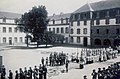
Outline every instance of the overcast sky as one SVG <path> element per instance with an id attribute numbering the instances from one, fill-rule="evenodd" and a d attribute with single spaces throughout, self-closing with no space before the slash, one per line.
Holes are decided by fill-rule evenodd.
<path id="1" fill-rule="evenodd" d="M 44 5 L 45 5 L 50 16 L 51 15 L 54 14 L 52 13 L 59 14 L 61 12 L 66 13 L 70 13 L 76 10 L 82 6 L 83 5 L 87 3 L 95 2 L 99 0 L 0 0 L 0 11 L 11 12 L 17 13 L 21 13 L 23 14 L 25 12 L 29 11 L 33 6 Z"/>

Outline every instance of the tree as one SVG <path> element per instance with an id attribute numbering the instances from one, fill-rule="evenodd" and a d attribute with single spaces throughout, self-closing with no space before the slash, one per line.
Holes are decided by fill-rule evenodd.
<path id="1" fill-rule="evenodd" d="M 36 7 L 36 6 L 31 9 L 33 10 L 30 10 L 30 11 L 23 14 L 21 18 L 21 23 L 23 26 L 24 31 L 27 35 L 30 34 L 33 36 L 34 41 L 38 42 L 37 43 L 37 48 L 41 40 L 41 43 L 43 40 L 43 36 L 45 31 L 46 31 L 48 22 L 47 17 L 47 13 L 48 15 L 46 8 L 47 7 L 40 5 L 42 6 Z M 27 45 L 28 47 L 28 42 Z"/>

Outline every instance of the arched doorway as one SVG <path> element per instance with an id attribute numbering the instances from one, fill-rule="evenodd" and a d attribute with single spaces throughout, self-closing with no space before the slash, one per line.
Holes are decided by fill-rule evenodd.
<path id="1" fill-rule="evenodd" d="M 101 40 L 99 39 L 95 39 L 95 40 L 94 44 L 97 45 L 101 45 Z"/>
<path id="2" fill-rule="evenodd" d="M 114 42 L 114 46 L 119 46 L 120 44 L 120 39 L 115 39 Z"/>
<path id="3" fill-rule="evenodd" d="M 107 46 L 111 46 L 111 43 L 109 39 L 105 39 L 103 42 L 103 45 Z"/>
<path id="4" fill-rule="evenodd" d="M 88 41 L 87 37 L 84 37 L 83 41 L 84 39 L 83 43 L 85 47 L 86 46 L 88 45 Z"/>

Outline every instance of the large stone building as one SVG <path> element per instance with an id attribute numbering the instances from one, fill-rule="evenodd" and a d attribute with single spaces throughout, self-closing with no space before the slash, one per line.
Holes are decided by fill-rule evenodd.
<path id="1" fill-rule="evenodd" d="M 19 30 L 17 27 L 17 21 L 21 16 L 21 14 L 12 13 L 8 12 L 0 12 L 0 44 L 8 44 L 12 45 L 25 43 L 25 33 L 22 32 L 20 28 Z"/>
<path id="2" fill-rule="evenodd" d="M 59 14 L 61 15 L 57 15 L 53 14 L 53 16 L 49 16 L 48 18 L 49 18 L 48 28 L 47 26 L 48 31 L 53 31 L 53 33 L 58 34 L 64 35 L 65 40 L 64 43 L 69 43 L 69 23 L 70 13 L 65 14 L 61 13 Z"/>
<path id="3" fill-rule="evenodd" d="M 70 35 L 70 43 L 73 44 L 77 44 L 86 46 L 90 46 L 94 47 L 99 46 L 99 47 L 104 46 L 114 46 L 119 44 L 120 43 L 119 39 L 120 29 L 120 0 L 105 0 L 107 1 L 102 1 L 94 3 L 85 4 L 85 5 L 81 7 L 77 10 L 71 14 L 70 21 L 70 28 L 71 32 Z"/>
<path id="4" fill-rule="evenodd" d="M 48 31 L 52 31 L 54 33 L 64 35 L 65 39 L 64 43 L 80 45 L 84 46 L 99 47 L 112 46 L 119 45 L 120 43 L 120 5 L 120 0 L 104 0 L 106 1 L 102 1 L 93 3 L 88 3 L 84 5 L 72 13 L 68 13 L 66 14 L 60 13 L 59 15 L 55 15 L 51 16 L 48 17 L 49 21 L 47 29 Z M 11 44 L 23 42 L 25 41 L 25 34 L 19 31 L 19 29 L 16 33 L 16 28 L 15 19 L 20 17 L 22 15 L 10 13 L 4 13 L 0 12 L 0 43 L 7 43 Z"/>

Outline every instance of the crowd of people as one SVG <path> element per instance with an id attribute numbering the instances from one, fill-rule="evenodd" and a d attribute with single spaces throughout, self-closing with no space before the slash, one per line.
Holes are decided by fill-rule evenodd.
<path id="1" fill-rule="evenodd" d="M 20 68 L 20 69 L 15 71 L 15 79 L 47 79 L 47 67 L 45 66 L 60 66 L 65 65 L 66 71 L 67 73 L 68 71 L 69 61 L 68 59 L 69 55 L 65 53 L 61 52 L 57 53 L 59 52 L 52 52 L 54 53 L 49 53 L 51 54 L 47 57 L 46 58 L 42 57 L 41 60 L 41 64 L 38 66 L 34 66 L 33 70 L 31 67 L 28 69 L 25 67 L 24 69 Z M 118 51 L 110 47 L 108 48 L 99 48 L 93 49 L 85 48 L 80 51 L 79 50 L 79 54 L 78 52 L 76 56 L 77 62 L 79 62 L 85 64 L 90 64 L 98 61 L 100 62 L 107 61 L 107 60 L 116 58 L 118 53 L 119 53 Z M 1 79 L 5 79 L 6 75 L 6 70 L 4 66 L 2 66 L 0 70 Z M 94 79 L 96 79 L 96 75 L 99 75 L 99 73 L 96 73 L 96 72 L 94 69 L 92 74 L 93 78 Z M 13 74 L 11 70 L 9 70 L 9 77 L 7 78 L 12 79 L 13 79 Z M 100 78 L 98 79 L 109 79 L 107 78 L 102 78 L 104 77 Z M 112 67 L 116 66 L 117 63 L 118 66 L 118 64 L 117 62 L 114 66 L 113 64 Z M 105 72 L 110 72 L 112 71 L 107 71 L 110 69 L 106 69 L 108 70 Z M 73 56 L 72 55 L 71 60 L 73 60 Z M 79 65 L 81 66 L 82 69 L 83 67 L 83 65 Z M 83 78 L 86 79 L 86 76 Z M 112 79 L 114 78 L 109 78 L 111 79 Z M 110 67 L 111 69 L 111 66 Z M 104 68 L 103 69 L 104 71 Z M 95 75 L 95 78 L 94 77 Z"/>
<path id="2" fill-rule="evenodd" d="M 28 70 L 26 66 L 23 71 L 22 67 L 21 69 L 20 67 L 19 72 L 17 69 L 15 72 L 15 78 L 13 77 L 13 73 L 10 69 L 9 72 L 8 79 L 14 79 L 12 78 L 17 79 L 47 79 L 47 68 L 44 64 L 42 67 L 41 63 L 39 67 L 35 66 L 33 70 L 30 66 Z M 1 68 L 1 75 L 0 79 L 6 79 L 6 70 L 4 66 L 2 67 Z"/>
<path id="3" fill-rule="evenodd" d="M 82 58 L 80 58 L 83 62 L 84 60 L 84 64 L 90 64 L 96 62 L 101 62 L 105 61 L 116 58 L 118 53 L 119 53 L 118 50 L 112 49 L 114 48 L 108 47 L 110 48 L 103 48 L 89 49 L 82 49 L 80 57 Z"/>
<path id="4" fill-rule="evenodd" d="M 49 57 L 49 65 L 52 66 L 59 66 L 64 65 L 66 61 L 68 58 L 68 54 L 62 52 L 58 53 L 59 52 L 53 52 L 55 53 L 51 53 Z"/>
<path id="5" fill-rule="evenodd" d="M 52 53 L 51 53 L 48 58 L 47 56 L 46 59 L 43 57 L 41 59 L 41 64 L 38 66 L 34 66 L 33 70 L 30 66 L 28 70 L 26 66 L 24 69 L 20 68 L 20 69 L 15 71 L 15 79 L 47 79 L 47 66 L 58 66 L 65 65 L 66 71 L 67 73 L 68 71 L 68 65 L 69 61 L 67 59 L 67 55 L 69 55 L 62 52 L 58 53 L 56 52 Z M 3 65 L 1 68 L 0 66 L 0 79 L 6 79 L 6 69 Z M 10 70 L 9 69 L 8 79 L 13 79 L 14 77 L 13 76 L 13 72 Z"/>
<path id="6" fill-rule="evenodd" d="M 120 62 L 115 62 L 117 63 L 112 64 L 109 66 L 107 67 L 109 68 L 102 67 L 104 68 L 98 68 L 98 69 L 97 73 L 95 69 L 94 69 L 91 75 L 92 75 L 92 79 L 120 79 Z M 87 77 L 85 74 L 84 79 L 87 79 Z"/>

